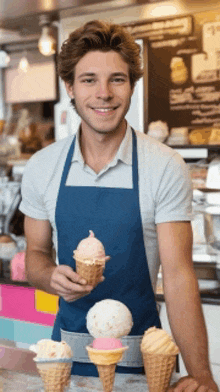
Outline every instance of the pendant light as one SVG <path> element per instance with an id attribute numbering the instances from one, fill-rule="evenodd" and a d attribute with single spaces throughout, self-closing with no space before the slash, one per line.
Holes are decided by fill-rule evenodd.
<path id="1" fill-rule="evenodd" d="M 51 26 L 49 17 L 46 15 L 41 15 L 39 25 L 42 26 L 42 33 L 40 38 L 38 42 L 38 46 L 40 53 L 44 55 L 44 56 L 48 56 L 52 55 L 56 53 L 56 40 L 53 34 L 53 31 Z"/>
<path id="2" fill-rule="evenodd" d="M 19 62 L 19 64 L 18 69 L 23 72 L 25 73 L 27 72 L 29 67 L 29 63 L 27 58 L 27 54 L 28 53 L 24 52 Z"/>

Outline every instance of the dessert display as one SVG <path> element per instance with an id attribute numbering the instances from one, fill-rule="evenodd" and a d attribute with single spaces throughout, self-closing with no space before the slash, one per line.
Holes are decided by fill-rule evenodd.
<path id="1" fill-rule="evenodd" d="M 106 256 L 104 247 L 102 243 L 95 237 L 94 233 L 90 229 L 89 233 L 89 237 L 84 239 L 78 244 L 77 248 L 74 252 L 73 256 L 76 262 L 76 272 L 83 278 L 87 280 L 87 284 L 91 285 L 95 287 L 99 282 L 104 270 L 106 261 L 110 260 L 110 256 Z"/>
<path id="2" fill-rule="evenodd" d="M 12 260 L 10 262 L 11 280 L 18 281 L 27 281 L 27 279 L 25 273 L 25 252 L 20 252 L 16 253 Z"/>
<path id="3" fill-rule="evenodd" d="M 172 338 L 167 332 L 162 329 L 154 327 L 152 327 L 145 331 L 141 344 L 141 350 L 143 358 L 146 377 L 149 389 L 149 392 L 162 392 L 166 391 L 169 385 L 176 361 L 176 356 L 179 352 L 179 350 Z"/>
<path id="4" fill-rule="evenodd" d="M 158 121 L 154 121 L 149 124 L 148 130 L 147 134 L 150 136 L 163 143 L 165 141 L 169 134 L 169 129 L 167 123 L 159 120 Z"/>
<path id="5" fill-rule="evenodd" d="M 71 377 L 71 371 L 73 354 L 71 349 L 68 344 L 64 341 L 58 342 L 48 339 L 42 339 L 35 345 L 30 345 L 30 350 L 35 352 L 37 354 L 34 360 L 36 364 L 38 371 L 44 383 L 44 388 L 45 392 L 64 392 L 68 389 Z"/>
<path id="6" fill-rule="evenodd" d="M 190 144 L 195 145 L 206 145 L 209 143 L 209 139 L 211 134 L 211 129 L 209 128 L 204 128 L 202 129 L 196 129 L 192 130 L 189 134 L 189 138 Z"/>
<path id="7" fill-rule="evenodd" d="M 0 237 L 0 257 L 1 259 L 10 260 L 16 254 L 17 248 L 17 244 L 9 234 L 1 234 Z"/>
<path id="8" fill-rule="evenodd" d="M 211 133 L 210 137 L 208 141 L 208 144 L 213 145 L 220 145 L 220 129 L 218 128 L 214 128 L 211 131 Z"/>
<path id="9" fill-rule="evenodd" d="M 127 307 L 119 301 L 107 299 L 96 303 L 87 314 L 87 328 L 91 335 L 95 338 L 91 346 L 86 346 L 90 360 L 96 365 L 100 379 L 102 382 L 104 392 L 112 392 L 115 378 L 115 371 L 117 363 L 122 359 L 124 353 L 128 348 L 128 346 L 123 346 L 121 341 L 117 338 L 127 335 L 130 331 L 133 325 L 132 317 L 131 313 Z"/>
<path id="10" fill-rule="evenodd" d="M 182 84 L 186 82 L 188 78 L 188 71 L 186 66 L 182 57 L 173 57 L 170 64 L 171 72 L 171 79 L 173 83 L 181 85 Z"/>
<path id="11" fill-rule="evenodd" d="M 176 128 L 171 128 L 170 133 L 170 135 L 165 143 L 171 146 L 174 145 L 185 145 L 189 143 L 188 132 L 188 128 L 186 127 L 174 127 Z"/>

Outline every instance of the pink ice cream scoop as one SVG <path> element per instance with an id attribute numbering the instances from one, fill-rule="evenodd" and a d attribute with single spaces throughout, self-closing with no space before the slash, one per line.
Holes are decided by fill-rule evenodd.
<path id="1" fill-rule="evenodd" d="M 102 338 L 98 338 L 94 339 L 92 346 L 94 348 L 100 350 L 112 350 L 117 349 L 123 347 L 121 342 L 119 339 L 106 337 L 100 337 Z"/>
<path id="2" fill-rule="evenodd" d="M 95 237 L 94 233 L 90 229 L 89 234 L 90 232 L 89 237 L 85 238 L 86 239 L 81 240 L 77 247 L 77 248 L 74 252 L 74 258 L 82 261 L 86 263 L 87 264 L 92 264 L 96 262 L 100 261 L 104 263 L 108 260 L 110 259 L 110 257 L 105 255 L 105 250 L 103 244 L 96 238 Z"/>

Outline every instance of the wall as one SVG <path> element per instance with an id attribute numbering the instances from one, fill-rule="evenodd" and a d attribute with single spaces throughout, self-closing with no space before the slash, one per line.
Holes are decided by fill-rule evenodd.
<path id="1" fill-rule="evenodd" d="M 28 348 L 30 344 L 35 344 L 39 340 L 45 338 L 51 338 L 52 329 L 58 308 L 58 296 L 48 294 L 31 287 L 25 287 L 13 285 L 0 284 L 0 339 L 4 339 L 16 342 L 16 346 L 22 348 Z"/>
<path id="2" fill-rule="evenodd" d="M 102 19 L 121 24 L 133 22 L 141 20 L 146 20 L 175 15 L 175 16 L 189 14 L 212 9 L 214 13 L 216 9 L 220 9 L 219 1 L 213 0 L 206 4 L 193 0 L 189 2 L 183 0 L 179 1 L 164 1 L 160 3 L 135 6 L 127 7 L 129 8 L 114 9 L 107 11 L 94 12 L 90 14 L 79 15 L 61 19 L 59 30 L 59 47 L 71 32 L 86 22 L 93 19 Z M 80 120 L 78 116 L 71 106 L 70 101 L 66 92 L 63 82 L 59 81 L 60 85 L 60 101 L 55 107 L 55 127 L 56 139 L 59 139 L 76 132 L 80 123 Z M 137 85 L 133 96 L 130 109 L 126 117 L 129 122 L 136 130 L 143 131 L 144 124 L 143 101 L 143 82 L 141 79 Z M 63 112 L 66 119 L 65 123 L 61 123 L 61 118 L 63 118 Z"/>

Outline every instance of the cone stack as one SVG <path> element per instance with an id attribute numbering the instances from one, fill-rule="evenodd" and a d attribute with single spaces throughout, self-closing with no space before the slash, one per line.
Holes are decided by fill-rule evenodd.
<path id="1" fill-rule="evenodd" d="M 86 349 L 87 349 L 90 360 L 97 366 L 97 371 L 98 369 L 99 376 L 102 382 L 104 392 L 112 392 L 113 387 L 115 378 L 115 373 L 116 365 L 122 358 L 124 351 L 128 349 L 128 346 L 116 349 L 110 350 L 101 350 L 95 349 L 87 345 Z"/>
<path id="2" fill-rule="evenodd" d="M 149 390 L 149 392 L 165 392 L 169 386 L 172 374 L 176 361 L 176 355 L 168 355 L 158 354 L 146 353 L 142 353 L 143 357 L 145 372 Z"/>

